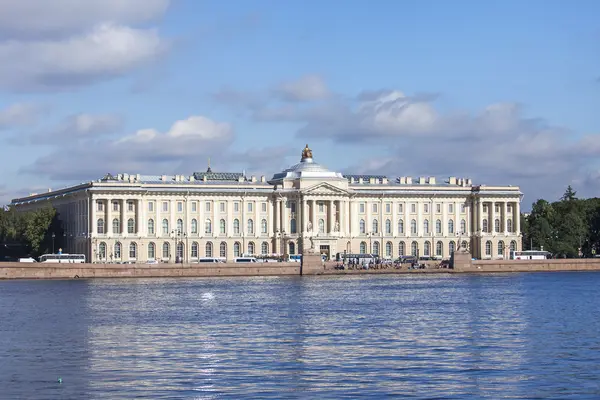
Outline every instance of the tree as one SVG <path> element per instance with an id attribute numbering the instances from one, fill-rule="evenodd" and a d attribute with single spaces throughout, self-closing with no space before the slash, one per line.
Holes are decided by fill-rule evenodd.
<path id="1" fill-rule="evenodd" d="M 0 242 L 7 243 L 16 243 L 20 244 L 24 251 L 31 255 L 38 255 L 42 252 L 47 251 L 48 247 L 44 246 L 51 234 L 50 228 L 52 221 L 56 219 L 57 215 L 55 209 L 51 207 L 46 207 L 33 211 L 19 212 L 12 208 L 7 211 L 4 210 L 0 211 Z"/>

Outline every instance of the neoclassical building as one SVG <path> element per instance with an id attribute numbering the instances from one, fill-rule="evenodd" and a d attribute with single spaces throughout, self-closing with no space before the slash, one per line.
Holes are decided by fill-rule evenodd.
<path id="1" fill-rule="evenodd" d="M 173 262 L 177 259 L 192 263 L 200 257 L 221 257 L 229 260 L 242 255 L 284 255 L 301 253 L 304 248 L 312 248 L 332 258 L 338 253 L 372 253 L 384 258 L 412 255 L 445 259 L 461 244 L 470 250 L 475 258 L 507 258 L 510 250 L 521 250 L 520 215 L 521 194 L 519 187 L 473 185 L 471 179 L 451 177 L 440 183 L 433 177 L 390 177 L 374 175 L 345 175 L 329 170 L 314 160 L 310 149 L 306 145 L 299 163 L 274 175 L 271 179 L 248 177 L 241 173 L 201 172 L 190 175 L 150 176 L 135 174 L 108 174 L 98 180 L 13 200 L 12 206 L 24 211 L 50 205 L 56 208 L 64 231 L 64 253 L 84 253 L 92 262 L 146 262 L 150 260 Z"/>

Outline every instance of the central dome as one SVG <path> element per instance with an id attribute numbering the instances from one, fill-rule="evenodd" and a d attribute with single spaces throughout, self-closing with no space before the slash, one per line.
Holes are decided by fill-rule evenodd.
<path id="1" fill-rule="evenodd" d="M 302 153 L 301 161 L 298 163 L 286 169 L 279 173 L 275 174 L 271 180 L 271 182 L 280 181 L 284 179 L 313 178 L 343 178 L 342 173 L 333 172 L 318 163 L 314 162 L 311 151 L 307 144 Z"/>

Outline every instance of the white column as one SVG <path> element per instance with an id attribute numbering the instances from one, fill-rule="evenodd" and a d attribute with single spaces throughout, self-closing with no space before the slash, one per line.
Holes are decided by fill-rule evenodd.
<path id="1" fill-rule="evenodd" d="M 214 200 L 212 206 L 212 212 L 213 216 L 212 227 L 212 237 L 217 237 L 219 233 L 220 225 L 220 205 L 221 201 L 218 201 Z M 213 243 L 213 254 L 214 252 L 214 247 L 215 243 Z"/>
<path id="2" fill-rule="evenodd" d="M 90 201 L 91 207 L 91 211 L 92 212 L 87 215 L 91 215 L 92 222 L 91 226 L 92 228 L 92 232 L 87 232 L 87 228 L 86 226 L 86 231 L 88 234 L 88 236 L 94 235 L 95 237 L 97 234 L 98 229 L 97 226 L 98 215 L 97 206 L 97 202 L 99 199 L 92 198 Z M 106 221 L 105 223 L 105 228 L 106 226 Z M 104 215 L 101 216 L 104 217 Z"/>
<path id="3" fill-rule="evenodd" d="M 136 231 L 138 236 L 144 236 L 142 235 L 143 229 L 143 203 L 141 198 L 137 199 L 136 216 L 137 221 L 136 226 Z"/>
<path id="4" fill-rule="evenodd" d="M 344 233 L 345 236 L 352 236 L 351 231 L 352 233 L 352 218 L 350 205 L 350 201 L 351 200 L 348 199 L 344 200 L 344 223 L 345 221 L 344 228 L 345 232 Z"/>
<path id="5" fill-rule="evenodd" d="M 491 216 L 490 218 L 492 223 L 491 225 L 492 229 L 492 233 L 496 233 L 495 226 L 495 221 L 497 217 L 496 212 L 496 202 L 494 201 L 492 202 L 491 203 Z"/>
<path id="6" fill-rule="evenodd" d="M 289 229 L 289 225 L 288 204 L 288 199 L 284 197 L 282 204 L 282 231 L 286 232 L 286 235 L 290 233 Z"/>
<path id="7" fill-rule="evenodd" d="M 329 228 L 328 232 L 329 231 L 330 233 L 334 232 L 335 220 L 335 207 L 334 200 L 330 200 L 328 201 L 329 205 L 328 216 L 329 224 L 328 222 Z"/>
<path id="8" fill-rule="evenodd" d="M 521 231 L 520 226 L 520 203 L 521 202 L 517 201 L 514 204 L 514 215 L 515 213 L 514 219 L 515 233 L 516 235 L 520 235 Z M 518 240 L 517 243 L 518 250 L 520 250 L 520 244 Z"/>
<path id="9" fill-rule="evenodd" d="M 442 231 L 441 235 L 446 238 L 448 237 L 448 203 L 447 203 L 443 201 L 442 204 L 442 216 L 441 220 L 442 226 Z"/>
<path id="10" fill-rule="evenodd" d="M 391 205 L 392 209 L 392 236 L 394 237 L 398 236 L 399 232 L 398 231 L 398 218 L 399 220 L 397 213 L 397 205 L 395 201 L 392 201 Z M 396 242 L 395 244 L 394 242 L 393 246 L 397 246 Z"/>
<path id="11" fill-rule="evenodd" d="M 155 210 L 154 208 L 155 214 L 155 229 L 154 231 L 157 238 L 161 237 L 162 231 L 162 221 L 161 217 L 162 203 L 159 199 L 155 199 L 154 204 Z M 160 256 L 162 259 L 162 243 L 159 247 L 159 245 L 157 241 L 156 247 L 156 251 L 158 252 L 160 247 Z M 159 257 L 157 252 L 157 254 L 157 260 Z"/>
<path id="12" fill-rule="evenodd" d="M 169 221 L 169 228 L 168 237 L 171 237 L 170 233 L 175 230 L 176 230 L 177 227 L 175 213 L 177 204 L 175 200 L 170 200 L 169 203 L 169 210 L 170 214 Z M 176 246 L 172 251 L 172 255 L 176 255 Z"/>
<path id="13" fill-rule="evenodd" d="M 123 236 L 127 236 L 127 230 L 126 211 L 126 207 L 127 203 L 126 199 L 121 199 L 120 204 L 120 216 L 121 224 L 120 222 L 121 232 Z M 122 252 L 124 252 L 126 247 L 122 247 Z M 122 256 L 123 258 L 123 253 Z"/>
<path id="14" fill-rule="evenodd" d="M 365 229 L 366 233 L 372 233 L 372 220 L 371 211 L 372 203 L 368 200 L 365 205 L 366 206 L 365 221 Z"/>
<path id="15" fill-rule="evenodd" d="M 268 228 L 269 236 L 273 238 L 275 230 L 274 221 L 274 211 L 273 202 L 270 198 L 267 204 L 268 210 Z M 298 217 L 297 219 L 297 227 L 298 225 Z"/>
<path id="16" fill-rule="evenodd" d="M 504 233 L 504 234 L 506 237 L 508 233 L 507 228 L 507 221 L 508 217 L 507 206 L 507 202 L 505 201 L 501 204 L 503 205 L 502 216 L 502 229 Z"/>
<path id="17" fill-rule="evenodd" d="M 112 200 L 110 197 L 107 201 L 105 229 L 107 236 L 112 237 L 119 234 L 118 232 L 113 234 L 112 229 Z"/>
<path id="18" fill-rule="evenodd" d="M 312 202 L 311 207 L 312 207 L 311 212 L 311 218 L 312 228 L 313 232 L 318 232 L 318 226 L 317 222 L 316 213 L 317 201 L 312 199 L 311 204 Z"/>
<path id="19" fill-rule="evenodd" d="M 483 220 L 484 216 L 483 211 L 483 202 L 481 198 L 479 198 L 478 201 L 477 219 L 477 223 L 476 230 L 482 233 L 483 227 Z"/>
<path id="20" fill-rule="evenodd" d="M 461 224 L 460 225 L 461 219 L 460 209 L 460 205 L 461 204 L 454 201 L 454 207 L 453 205 L 454 213 L 454 224 L 455 236 L 457 233 L 460 234 Z"/>
<path id="21" fill-rule="evenodd" d="M 277 232 L 281 232 L 281 225 L 282 217 L 281 219 L 282 209 L 282 202 L 280 198 L 279 197 L 276 201 L 276 224 L 275 228 Z"/>

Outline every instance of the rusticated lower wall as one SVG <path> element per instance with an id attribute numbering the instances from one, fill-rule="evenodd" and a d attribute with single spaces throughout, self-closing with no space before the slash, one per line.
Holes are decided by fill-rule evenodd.
<path id="1" fill-rule="evenodd" d="M 479 260 L 471 261 L 471 266 L 466 266 L 462 268 L 457 268 L 455 272 L 517 272 L 540 271 L 577 271 L 596 270 L 600 271 L 600 258 L 584 258 L 580 259 L 558 259 L 536 260 Z"/>
<path id="2" fill-rule="evenodd" d="M 226 276 L 251 276 L 300 275 L 301 263 L 272 263 L 240 264 L 233 263 L 221 264 L 186 265 L 176 264 L 160 264 L 156 265 L 132 264 L 56 264 L 0 263 L 0 279 L 60 279 L 87 278 L 170 277 L 203 277 Z"/>

